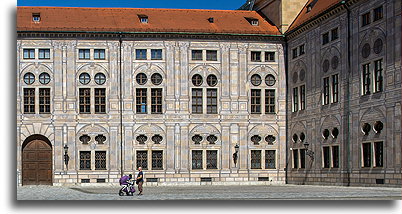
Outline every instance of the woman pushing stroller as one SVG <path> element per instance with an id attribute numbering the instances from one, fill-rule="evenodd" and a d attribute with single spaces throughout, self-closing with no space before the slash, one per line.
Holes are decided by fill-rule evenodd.
<path id="1" fill-rule="evenodd" d="M 124 193 L 129 196 L 132 196 L 135 191 L 134 184 L 134 180 L 132 180 L 132 174 L 122 176 L 119 181 L 119 182 L 122 187 L 119 191 L 119 195 L 122 196 L 124 195 Z"/>

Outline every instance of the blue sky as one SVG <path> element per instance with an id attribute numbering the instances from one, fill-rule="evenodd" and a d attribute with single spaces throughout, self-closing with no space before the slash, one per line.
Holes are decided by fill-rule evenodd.
<path id="1" fill-rule="evenodd" d="M 18 0 L 17 3 L 18 6 L 54 6 L 77 7 L 121 7 L 144 8 L 165 8 L 188 9 L 212 9 L 231 10 L 236 9 L 246 2 L 246 0 Z"/>

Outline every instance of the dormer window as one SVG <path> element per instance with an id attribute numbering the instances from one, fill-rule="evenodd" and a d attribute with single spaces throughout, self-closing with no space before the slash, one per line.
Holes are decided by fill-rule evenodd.
<path id="1" fill-rule="evenodd" d="M 215 18 L 212 17 L 208 18 L 209 23 L 214 23 L 214 19 Z"/>
<path id="2" fill-rule="evenodd" d="M 246 19 L 250 24 L 254 26 L 258 26 L 259 24 L 259 20 L 254 18 L 247 18 L 246 16 Z"/>
<path id="3" fill-rule="evenodd" d="M 40 13 L 34 13 L 33 12 L 32 17 L 33 22 L 40 22 Z"/>
<path id="4" fill-rule="evenodd" d="M 306 9 L 306 13 L 310 12 L 314 6 L 317 2 L 319 0 L 314 0 L 308 5 L 307 5 Z"/>
<path id="5" fill-rule="evenodd" d="M 312 6 L 310 5 L 307 6 L 307 12 L 306 10 L 307 13 L 311 11 L 312 10 Z"/>
<path id="6" fill-rule="evenodd" d="M 148 23 L 148 16 L 144 15 L 138 15 L 139 18 L 141 23 Z"/>

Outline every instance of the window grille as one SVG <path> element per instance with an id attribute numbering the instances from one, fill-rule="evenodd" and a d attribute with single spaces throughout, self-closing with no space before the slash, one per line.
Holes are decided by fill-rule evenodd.
<path id="1" fill-rule="evenodd" d="M 24 113 L 27 114 L 31 113 L 35 113 L 35 89 L 33 88 L 24 88 Z"/>
<path id="2" fill-rule="evenodd" d="M 136 112 L 140 114 L 146 114 L 147 112 L 147 89 L 145 88 L 137 88 L 136 91 Z"/>
<path id="3" fill-rule="evenodd" d="M 269 74 L 268 74 L 265 79 L 265 82 L 267 86 L 271 86 L 275 85 L 276 81 L 275 77 L 273 75 Z"/>
<path id="4" fill-rule="evenodd" d="M 100 134 L 95 137 L 95 141 L 99 142 L 97 143 L 100 144 L 104 144 L 105 140 L 106 142 L 106 137 L 104 135 Z"/>
<path id="5" fill-rule="evenodd" d="M 209 135 L 207 138 L 207 140 L 209 143 L 210 144 L 215 144 L 218 138 L 214 135 Z"/>
<path id="6" fill-rule="evenodd" d="M 203 60 L 202 51 L 203 50 L 192 50 L 192 60 Z"/>
<path id="7" fill-rule="evenodd" d="M 207 84 L 212 87 L 213 87 L 217 85 L 217 77 L 215 75 L 211 74 L 207 76 Z"/>
<path id="8" fill-rule="evenodd" d="M 50 88 L 40 88 L 39 91 L 39 113 L 50 113 Z"/>
<path id="9" fill-rule="evenodd" d="M 89 151 L 81 151 L 80 154 L 80 169 L 83 170 L 90 170 L 91 168 L 91 152 Z"/>
<path id="10" fill-rule="evenodd" d="M 145 135 L 142 134 L 138 136 L 137 135 L 136 139 L 139 144 L 145 144 L 146 140 L 147 142 L 148 137 Z"/>
<path id="11" fill-rule="evenodd" d="M 371 157 L 372 159 L 371 143 L 363 143 L 362 146 L 363 153 L 362 151 L 363 157 L 363 167 L 371 167 L 372 165 L 372 161 Z"/>
<path id="12" fill-rule="evenodd" d="M 142 73 L 140 73 L 136 75 L 136 81 L 139 85 L 143 85 L 146 84 L 147 80 L 147 78 L 146 74 Z"/>
<path id="13" fill-rule="evenodd" d="M 158 73 L 155 73 L 151 75 L 151 82 L 155 85 L 159 85 L 161 84 L 163 80 L 162 76 Z"/>
<path id="14" fill-rule="evenodd" d="M 80 135 L 79 140 L 84 144 L 88 144 L 88 143 L 91 139 L 91 137 L 86 134 L 85 134 L 81 136 Z"/>
<path id="15" fill-rule="evenodd" d="M 95 151 L 95 170 L 106 170 L 106 151 Z"/>
<path id="16" fill-rule="evenodd" d="M 162 89 L 160 88 L 152 88 L 151 91 L 151 113 L 154 114 L 158 114 L 162 113 Z"/>
<path id="17" fill-rule="evenodd" d="M 206 153 L 207 157 L 206 158 L 207 169 L 217 169 L 217 150 L 207 150 Z"/>
<path id="18" fill-rule="evenodd" d="M 136 154 L 136 162 L 137 168 L 140 167 L 142 167 L 143 170 L 147 170 L 148 168 L 147 160 L 148 156 L 148 155 L 147 151 L 137 151 Z"/>
<path id="19" fill-rule="evenodd" d="M 383 142 L 375 142 L 374 144 L 375 158 L 374 156 L 375 160 L 375 167 L 383 167 Z"/>
<path id="20" fill-rule="evenodd" d="M 193 150 L 192 153 L 192 169 L 202 169 L 203 167 L 202 160 L 203 162 L 202 158 L 202 155 L 203 151 L 201 150 Z"/>
<path id="21" fill-rule="evenodd" d="M 95 103 L 95 113 L 106 113 L 106 89 L 104 88 L 95 88 L 95 95 L 94 99 Z"/>
<path id="22" fill-rule="evenodd" d="M 306 106 L 306 94 L 305 85 L 301 85 L 300 88 L 300 110 L 305 110 Z"/>
<path id="23" fill-rule="evenodd" d="M 267 145 L 273 145 L 273 141 L 274 143 L 276 139 L 276 137 L 272 135 L 269 135 L 265 137 L 265 141 L 269 144 Z"/>
<path id="24" fill-rule="evenodd" d="M 203 139 L 204 138 L 200 135 L 195 135 L 192 137 L 192 141 L 196 144 L 200 144 L 200 143 Z"/>
<path id="25" fill-rule="evenodd" d="M 262 138 L 260 138 L 262 137 L 258 135 L 254 135 L 251 137 L 251 141 L 256 145 L 258 145 Z"/>
<path id="26" fill-rule="evenodd" d="M 266 114 L 275 113 L 275 90 L 271 89 L 266 89 L 265 92 L 265 112 Z"/>
<path id="27" fill-rule="evenodd" d="M 332 101 L 333 103 L 337 103 L 339 98 L 339 88 L 338 90 L 339 83 L 338 78 L 338 74 L 334 74 L 336 75 L 332 75 Z"/>
<path id="28" fill-rule="evenodd" d="M 192 91 L 192 113 L 195 114 L 202 114 L 203 112 L 203 100 L 202 89 L 197 88 L 193 88 Z"/>
<path id="29" fill-rule="evenodd" d="M 251 89 L 251 113 L 254 114 L 260 114 L 261 112 L 261 90 L 259 89 Z"/>
<path id="30" fill-rule="evenodd" d="M 366 95 L 370 94 L 370 72 L 369 67 L 370 69 L 370 63 L 363 65 L 362 80 L 362 95 Z"/>
<path id="31" fill-rule="evenodd" d="M 276 167 L 276 157 L 275 155 L 276 151 L 274 150 L 266 150 L 265 153 L 265 168 L 268 169 L 275 169 Z"/>
<path id="32" fill-rule="evenodd" d="M 329 104 L 330 101 L 330 97 L 329 93 L 330 89 L 329 81 L 329 77 L 325 77 L 323 80 L 323 104 L 325 105 Z"/>
<path id="33" fill-rule="evenodd" d="M 293 88 L 293 112 L 297 112 L 299 109 L 299 103 L 297 102 L 299 102 L 298 98 L 299 100 L 298 95 L 298 87 L 294 87 L 296 88 Z"/>
<path id="34" fill-rule="evenodd" d="M 251 169 L 261 169 L 261 150 L 252 150 L 251 153 Z"/>
<path id="35" fill-rule="evenodd" d="M 161 141 L 162 143 L 163 137 L 161 135 L 157 134 L 153 136 L 152 136 L 151 140 L 156 144 L 160 144 Z"/>
<path id="36" fill-rule="evenodd" d="M 256 74 L 255 74 L 251 76 L 251 82 L 253 86 L 258 86 L 260 85 L 262 81 L 260 75 Z"/>
<path id="37" fill-rule="evenodd" d="M 50 81 L 50 75 L 48 73 L 44 72 L 40 74 L 39 77 L 39 81 L 40 83 L 45 85 L 49 83 Z"/>
<path id="38" fill-rule="evenodd" d="M 162 170 L 163 168 L 163 151 L 152 151 L 152 169 L 155 170 Z"/>
<path id="39" fill-rule="evenodd" d="M 79 91 L 79 107 L 80 113 L 86 114 L 90 113 L 90 89 L 88 88 L 80 88 Z"/>
<path id="40" fill-rule="evenodd" d="M 207 89 L 207 114 L 217 114 L 217 89 Z"/>
<path id="41" fill-rule="evenodd" d="M 28 72 L 28 74 L 27 72 L 24 76 L 24 82 L 28 85 L 30 85 L 34 83 L 35 81 L 35 77 L 33 73 Z"/>

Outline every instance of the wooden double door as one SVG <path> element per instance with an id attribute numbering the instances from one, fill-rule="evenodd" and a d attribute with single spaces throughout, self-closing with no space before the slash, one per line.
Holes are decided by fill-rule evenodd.
<path id="1" fill-rule="evenodd" d="M 22 157 L 22 185 L 52 185 L 52 150 L 51 146 L 42 140 L 32 140 L 23 148 Z"/>

